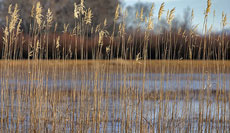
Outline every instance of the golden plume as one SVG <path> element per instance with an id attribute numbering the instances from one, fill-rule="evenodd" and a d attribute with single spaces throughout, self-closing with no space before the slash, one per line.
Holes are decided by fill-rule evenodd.
<path id="1" fill-rule="evenodd" d="M 160 20 L 162 15 L 165 10 L 164 9 L 164 2 L 163 2 L 160 7 L 158 14 L 158 20 Z"/>

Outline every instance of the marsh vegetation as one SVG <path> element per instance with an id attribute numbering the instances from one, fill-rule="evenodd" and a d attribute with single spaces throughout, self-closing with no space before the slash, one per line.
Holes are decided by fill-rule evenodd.
<path id="1" fill-rule="evenodd" d="M 201 61 L 132 61 L 118 60 L 102 61 L 98 60 L 94 61 L 65 61 L 61 60 L 49 61 L 36 60 L 32 61 L 0 61 L 1 73 L 1 132 L 35 131 L 42 132 L 48 131 L 61 132 L 71 131 L 76 132 L 133 132 L 163 132 L 167 131 L 184 132 L 220 132 L 229 130 L 229 103 L 230 93 L 229 89 L 230 69 L 230 63 L 227 61 L 209 61 L 205 62 Z"/>
<path id="2" fill-rule="evenodd" d="M 160 21 L 165 10 L 163 2 L 159 8 L 157 20 L 153 18 L 154 3 L 147 17 L 143 16 L 144 7 L 136 15 L 136 20 L 139 25 L 136 29 L 130 31 L 126 29 L 126 22 L 124 21 L 127 16 L 126 12 L 118 5 L 114 14 L 112 30 L 107 31 L 107 18 L 99 25 L 92 25 L 93 12 L 90 8 L 86 8 L 83 0 L 81 2 L 73 4 L 73 16 L 74 26 L 64 24 L 62 33 L 57 31 L 58 24 L 53 21 L 52 9 L 48 9 L 46 13 L 42 10 L 41 2 L 36 3 L 31 10 L 29 33 L 24 33 L 21 26 L 22 20 L 19 15 L 19 9 L 17 5 L 9 5 L 8 12 L 0 46 L 1 53 L 0 70 L 0 128 L 1 132 L 123 132 L 227 132 L 230 128 L 230 102 L 230 76 L 229 47 L 229 36 L 224 30 L 227 24 L 227 14 L 222 14 L 222 25 L 223 31 L 220 35 L 212 33 L 212 28 L 207 28 L 207 21 L 211 6 L 211 1 L 207 0 L 207 8 L 204 15 L 204 34 L 196 33 L 197 25 L 189 29 L 182 28 L 174 29 L 172 23 L 176 8 L 167 11 L 167 28 L 162 28 L 158 32 L 154 32 L 154 20 Z M 192 10 L 191 23 L 195 15 Z M 163 59 L 161 60 L 149 60 L 151 59 Z"/>

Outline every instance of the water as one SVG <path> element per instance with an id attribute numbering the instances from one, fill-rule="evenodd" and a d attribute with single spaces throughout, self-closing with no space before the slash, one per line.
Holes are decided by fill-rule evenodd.
<path id="1" fill-rule="evenodd" d="M 97 129 L 102 132 L 121 132 L 127 130 L 131 132 L 143 130 L 147 132 L 158 131 L 173 131 L 177 132 L 192 131 L 210 132 L 221 131 L 226 131 L 229 127 L 229 102 L 230 71 L 229 62 L 207 61 L 151 61 L 143 62 L 127 61 L 119 60 L 117 61 L 0 61 L 0 67 L 1 111 L 1 123 L 2 131 L 10 131 L 10 127 L 14 130 L 29 131 L 53 131 L 54 129 L 59 132 L 83 131 L 92 132 Z"/>

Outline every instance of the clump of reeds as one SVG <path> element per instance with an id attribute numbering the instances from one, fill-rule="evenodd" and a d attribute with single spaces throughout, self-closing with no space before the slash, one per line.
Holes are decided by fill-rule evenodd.
<path id="1" fill-rule="evenodd" d="M 97 132 L 124 131 L 182 131 L 227 131 L 229 126 L 228 115 L 229 111 L 227 101 L 229 93 L 227 89 L 227 77 L 218 75 L 216 80 L 212 80 L 211 74 L 229 72 L 229 63 L 221 61 L 209 61 L 205 62 L 199 61 L 144 61 L 124 61 L 120 60 L 116 61 L 76 61 L 38 61 L 25 61 L 17 62 L 1 61 L 0 65 L 3 69 L 0 70 L 1 73 L 5 72 L 5 75 L 1 75 L 1 115 L 1 132 L 17 132 L 34 131 L 38 132 L 77 131 L 93 131 Z M 201 72 L 199 83 L 203 88 L 194 91 L 191 87 L 194 79 L 199 78 L 193 74 Z M 177 73 L 191 73 L 184 77 L 176 77 L 169 76 Z M 11 79 L 17 79 L 25 80 L 25 83 L 19 82 L 15 84 L 8 82 Z M 217 87 L 215 90 L 213 82 L 220 80 L 221 78 L 224 83 L 216 83 Z M 150 76 L 149 73 L 159 73 L 160 70 L 160 75 L 156 76 Z M 172 90 L 170 81 L 177 82 Z M 76 81 L 69 84 L 64 83 L 69 80 Z M 152 85 L 145 83 L 151 81 L 157 83 Z M 187 85 L 182 85 L 182 78 Z M 140 76 L 132 75 L 134 72 Z"/>
<path id="2" fill-rule="evenodd" d="M 107 19 L 102 23 L 95 26 L 92 21 L 93 19 L 93 10 L 90 8 L 86 8 L 83 0 L 78 4 L 74 2 L 73 9 L 73 19 L 75 23 L 74 27 L 72 27 L 68 24 L 63 24 L 63 33 L 57 33 L 58 24 L 53 25 L 54 17 L 51 9 L 47 10 L 46 14 L 43 13 L 41 2 L 37 2 L 31 9 L 31 23 L 28 37 L 24 32 L 22 35 L 21 23 L 23 23 L 19 16 L 19 10 L 16 4 L 14 9 L 12 5 L 10 5 L 8 10 L 9 16 L 6 17 L 6 25 L 4 28 L 4 32 L 2 52 L 1 58 L 10 59 L 19 59 L 23 58 L 34 59 L 57 59 L 94 59 L 98 58 L 103 59 L 112 59 L 116 58 L 131 59 L 135 59 L 138 54 L 149 59 L 227 59 L 230 57 L 227 46 L 229 36 L 223 33 L 221 39 L 217 39 L 220 37 L 212 33 L 212 26 L 208 28 L 207 23 L 208 15 L 211 10 L 211 1 L 207 0 L 207 7 L 204 14 L 204 36 L 198 34 L 196 28 L 197 30 L 198 25 L 191 26 L 191 29 L 184 29 L 181 27 L 175 30 L 172 24 L 175 15 L 175 8 L 168 10 L 166 17 L 168 28 L 162 27 L 154 28 L 155 19 L 153 19 L 153 13 L 154 5 L 152 5 L 148 16 L 144 16 L 144 8 L 136 12 L 136 21 L 139 27 L 131 32 L 126 32 L 126 16 L 128 15 L 126 11 L 123 12 L 119 3 L 114 14 L 113 26 L 113 30 L 107 32 Z M 160 22 L 165 9 L 165 3 L 162 3 L 159 8 L 157 22 Z M 222 21 L 223 31 L 227 24 L 227 15 L 223 14 Z M 56 47 L 57 37 L 60 36 L 60 44 L 58 50 Z M 191 24 L 194 18 L 194 10 L 191 11 Z M 103 31 L 108 36 L 102 37 L 102 36 Z M 24 46 L 19 46 L 18 44 L 22 44 Z M 146 25 L 146 29 L 142 27 Z M 209 47 L 206 45 L 212 45 Z"/>
<path id="3" fill-rule="evenodd" d="M 211 35 L 212 27 L 208 30 L 207 23 L 208 16 L 211 10 L 211 1 L 208 0 L 204 16 L 204 36 L 197 34 L 196 30 L 198 25 L 192 26 L 191 30 L 181 28 L 173 32 L 173 22 L 175 15 L 175 8 L 168 10 L 166 18 L 168 28 L 160 27 L 159 33 L 155 33 L 154 21 L 160 22 L 165 9 L 165 2 L 159 8 L 157 21 L 153 18 L 154 3 L 146 17 L 143 8 L 136 12 L 136 20 L 138 28 L 129 33 L 126 28 L 126 21 L 127 13 L 118 3 L 113 20 L 113 31 L 107 31 L 107 18 L 101 24 L 93 25 L 93 9 L 85 6 L 84 0 L 81 0 L 79 4 L 73 3 L 73 19 L 75 23 L 73 27 L 67 23 L 62 25 L 62 33 L 57 32 L 58 23 L 54 25 L 54 16 L 51 8 L 44 13 L 41 2 L 37 2 L 32 8 L 29 35 L 22 33 L 21 25 L 23 21 L 19 15 L 18 5 L 10 5 L 3 33 L 3 46 L 1 58 L 6 59 L 21 59 L 26 58 L 30 60 L 20 62 L 0 61 L 0 68 L 1 108 L 0 112 L 1 132 L 118 132 L 191 132 L 195 131 L 202 132 L 215 132 L 228 131 L 229 123 L 229 105 L 228 77 L 222 73 L 229 73 L 229 63 L 224 61 L 195 61 L 191 59 L 230 59 L 228 50 L 229 38 L 224 32 L 220 35 Z M 227 15 L 223 13 L 222 18 L 223 30 L 227 24 Z M 195 79 L 201 87 L 193 90 L 193 83 Z M 68 59 L 98 59 L 90 61 L 68 60 Z M 148 59 L 169 59 L 161 61 L 148 61 Z M 195 15 L 192 9 L 191 16 L 191 24 Z M 190 59 L 193 61 L 180 61 L 184 59 Z M 57 60 L 39 60 L 41 59 L 59 59 Z M 218 75 L 213 79 L 211 74 Z M 109 61 L 103 61 L 99 59 L 109 59 Z M 176 61 L 168 61 L 172 58 Z M 187 85 L 181 85 L 182 81 Z M 171 83 L 174 79 L 176 84 Z"/>

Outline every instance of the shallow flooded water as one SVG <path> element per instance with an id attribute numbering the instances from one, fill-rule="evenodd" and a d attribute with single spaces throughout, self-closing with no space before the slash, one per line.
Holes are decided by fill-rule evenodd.
<path id="1" fill-rule="evenodd" d="M 49 61 L 33 60 L 35 61 L 0 61 L 1 116 L 1 130 L 10 132 L 21 131 L 32 131 L 45 132 L 43 131 L 66 132 L 76 131 L 83 132 L 151 132 L 153 131 L 158 132 L 164 131 L 177 132 L 194 131 L 205 132 L 228 131 L 230 122 L 229 118 L 230 114 L 229 109 L 230 92 L 229 88 L 230 84 L 230 61 L 178 61 L 130 61 L 122 60 L 100 61 L 99 60 L 83 61 L 78 60 L 74 61 L 57 60 Z"/>
<path id="2" fill-rule="evenodd" d="M 121 60 L 115 61 L 112 61 L 44 61 L 16 61 L 8 62 L 6 67 L 6 62 L 2 61 L 1 66 L 1 81 L 7 80 L 9 84 L 15 84 L 19 83 L 22 85 L 37 85 L 41 82 L 47 87 L 50 89 L 55 85 L 56 88 L 65 89 L 72 89 L 74 88 L 79 89 L 83 84 L 87 84 L 89 89 L 91 89 L 95 86 L 94 79 L 97 73 L 97 79 L 100 83 L 100 88 L 101 86 L 104 90 L 108 85 L 112 91 L 120 86 L 135 87 L 139 89 L 143 87 L 148 90 L 157 90 L 162 89 L 166 90 L 189 89 L 204 89 L 208 87 L 211 89 L 222 88 L 229 89 L 230 71 L 230 66 L 229 62 L 213 61 L 165 61 L 146 61 L 145 74 L 144 73 L 144 62 L 128 61 Z M 40 76 L 36 79 L 30 79 L 31 76 Z"/>

